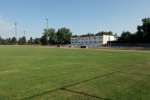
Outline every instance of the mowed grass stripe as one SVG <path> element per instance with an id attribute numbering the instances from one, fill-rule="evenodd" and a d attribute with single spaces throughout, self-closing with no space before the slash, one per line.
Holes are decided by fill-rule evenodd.
<path id="1" fill-rule="evenodd" d="M 94 77 L 90 79 L 84 80 L 80 82 L 67 85 L 66 85 L 62 87 L 51 90 L 43 92 L 43 93 L 38 94 L 28 97 L 27 97 L 22 100 L 26 100 L 34 98 L 40 96 L 54 92 L 60 90 L 64 90 L 69 91 L 69 90 L 66 89 L 66 88 L 74 86 L 80 84 L 88 82 L 92 80 L 93 80 L 103 77 L 116 73 L 121 71 L 114 71 L 116 72 L 112 72 L 107 74 Z M 82 94 L 84 95 L 94 97 L 94 96 L 86 94 Z M 95 95 L 96 98 L 103 99 L 102 97 L 96 97 Z M 71 89 L 70 91 L 71 92 Z M 72 92 L 73 92 L 73 91 L 72 90 Z M 74 92 L 75 92 L 75 91 L 74 90 Z"/>
<path id="2" fill-rule="evenodd" d="M 140 75 L 133 75 L 125 73 L 117 72 L 119 73 L 115 73 L 111 76 L 102 77 L 98 79 L 89 81 L 89 82 L 84 83 L 80 84 L 70 87 L 69 87 L 65 89 L 64 90 L 81 94 L 86 94 L 90 95 L 94 97 L 102 97 L 103 99 L 107 98 L 105 99 L 118 100 L 125 100 L 129 99 L 134 100 L 149 100 L 150 96 L 149 94 L 150 90 L 150 78 L 149 76 L 145 76 L 138 74 Z"/>
<path id="3" fill-rule="evenodd" d="M 149 75 L 150 61 L 150 53 L 142 52 L 128 52 L 114 51 L 96 50 L 74 49 L 63 49 L 57 48 L 31 47 L 33 46 L 27 47 L 14 47 L 0 46 L 0 90 L 1 88 L 0 95 L 0 99 L 7 100 L 12 100 L 21 99 L 32 96 L 51 90 L 65 86 L 69 84 L 77 83 L 91 78 L 120 70 L 124 70 L 126 72 L 133 72 L 145 74 Z M 69 94 L 64 93 L 64 95 L 61 95 L 62 100 L 68 98 L 75 98 L 76 94 L 68 93 Z M 57 92 L 53 92 L 55 93 L 47 94 L 46 97 L 52 98 L 57 100 L 59 95 L 56 96 Z M 77 99 L 84 99 L 80 95 Z M 45 98 L 43 95 L 38 98 Z M 144 84 L 149 84 L 148 82 Z"/>

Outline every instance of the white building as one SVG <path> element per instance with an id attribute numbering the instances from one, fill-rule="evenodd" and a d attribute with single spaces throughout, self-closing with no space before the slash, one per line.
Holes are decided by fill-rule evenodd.
<path id="1" fill-rule="evenodd" d="M 83 37 L 71 38 L 71 45 L 74 46 L 82 46 L 80 45 L 89 46 L 101 46 L 107 44 L 108 41 L 115 41 L 116 40 L 115 36 L 109 35 L 105 35 L 101 36 L 93 36 Z"/>

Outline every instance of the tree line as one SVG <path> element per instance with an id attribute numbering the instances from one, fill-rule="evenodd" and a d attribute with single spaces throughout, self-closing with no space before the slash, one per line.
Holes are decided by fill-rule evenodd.
<path id="1" fill-rule="evenodd" d="M 56 30 L 53 28 L 44 29 L 44 32 L 42 37 L 41 38 L 41 44 L 43 45 L 47 45 L 52 44 L 50 45 L 61 44 L 70 44 L 70 40 L 72 36 L 72 33 L 69 28 L 67 28 L 63 27 L 63 28 L 58 29 L 56 33 Z"/>
<path id="2" fill-rule="evenodd" d="M 53 28 L 44 29 L 44 30 L 43 34 L 41 38 L 36 38 L 34 40 L 31 36 L 29 40 L 25 39 L 27 38 L 25 37 L 24 36 L 19 38 L 18 41 L 15 37 L 11 38 L 8 38 L 4 39 L 0 37 L 0 45 L 13 45 L 17 44 L 20 45 L 24 45 L 28 44 L 31 45 L 35 44 L 42 45 L 49 45 L 64 44 L 69 44 L 70 42 L 70 38 L 71 40 L 72 33 L 69 28 L 67 28 L 63 27 L 63 28 L 58 29 L 56 33 L 56 30 Z"/>
<path id="3" fill-rule="evenodd" d="M 77 37 L 94 36 L 111 35 L 113 35 L 117 37 L 117 34 L 112 33 L 114 32 L 109 31 L 107 32 L 103 31 L 93 34 L 95 33 L 89 33 L 82 35 L 73 35 L 70 29 L 65 27 L 63 27 L 57 30 L 57 31 L 53 28 L 44 29 L 44 32 L 42 33 L 42 37 L 33 39 L 31 36 L 29 40 L 27 40 L 24 36 L 19 38 L 18 41 L 15 37 L 11 38 L 4 39 L 0 37 L 0 44 L 7 45 L 15 45 L 13 44 L 23 45 L 27 44 L 31 45 L 35 44 L 42 45 L 48 45 L 65 44 L 70 44 L 71 37 Z M 138 25 L 137 28 L 137 32 L 133 33 L 132 33 L 128 31 L 123 31 L 120 37 L 119 36 L 117 41 L 114 42 L 121 43 L 150 43 L 150 19 L 149 17 L 147 18 L 142 19 L 142 25 Z"/>
<path id="4" fill-rule="evenodd" d="M 41 44 L 40 38 L 35 38 L 34 40 L 31 36 L 30 39 L 27 41 L 26 37 L 22 36 L 24 37 L 20 37 L 17 42 L 17 39 L 15 37 L 11 38 L 8 38 L 4 39 L 0 37 L 0 45 L 14 45 L 18 44 L 19 45 L 32 44 Z"/>
<path id="5" fill-rule="evenodd" d="M 117 36 L 117 34 L 115 34 L 111 31 L 106 32 L 108 31 L 101 31 L 97 33 L 89 33 L 81 35 L 75 35 L 71 36 L 75 38 L 77 37 L 81 37 L 92 36 L 97 36 L 108 35 L 112 35 Z"/>
<path id="6" fill-rule="evenodd" d="M 71 43 L 70 39 L 71 41 L 71 37 L 77 37 L 92 36 L 108 35 L 113 35 L 113 33 L 111 31 L 107 32 L 102 31 L 95 34 L 91 33 L 89 33 L 82 35 L 72 35 L 72 33 L 70 29 L 65 27 L 58 29 L 57 31 L 53 28 L 44 29 L 44 33 L 43 31 L 42 36 L 41 38 L 37 38 L 33 39 L 31 36 L 29 40 L 27 40 L 24 36 L 19 38 L 18 41 L 14 36 L 13 38 L 3 39 L 0 37 L 0 44 L 7 45 L 16 45 L 14 44 L 23 45 L 27 45 L 25 44 L 32 45 L 36 45 L 34 44 L 43 45 L 50 45 L 65 44 L 69 44 Z"/>
<path id="7" fill-rule="evenodd" d="M 150 43 L 150 18 L 146 18 L 142 19 L 142 25 L 138 25 L 137 28 L 137 32 L 133 33 L 132 33 L 128 31 L 123 31 L 121 35 L 118 39 L 119 40 L 115 42 L 117 42 L 120 43 L 118 42 L 123 43 Z"/>

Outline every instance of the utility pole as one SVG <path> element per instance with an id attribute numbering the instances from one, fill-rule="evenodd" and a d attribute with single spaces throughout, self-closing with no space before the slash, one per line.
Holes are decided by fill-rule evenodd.
<path id="1" fill-rule="evenodd" d="M 14 23 L 15 27 L 15 37 L 17 41 L 17 23 L 16 22 Z"/>

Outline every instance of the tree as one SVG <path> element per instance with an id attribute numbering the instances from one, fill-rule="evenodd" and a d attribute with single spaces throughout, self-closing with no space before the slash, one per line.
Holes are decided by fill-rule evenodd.
<path id="1" fill-rule="evenodd" d="M 142 24 L 143 22 L 142 26 L 138 26 L 137 29 L 138 30 L 136 34 L 136 42 L 141 42 L 150 43 L 150 18 L 145 18 L 143 19 L 142 20 Z"/>
<path id="2" fill-rule="evenodd" d="M 0 37 L 0 44 L 6 45 L 7 43 L 8 42 L 4 39 Z"/>
<path id="3" fill-rule="evenodd" d="M 79 36 L 81 37 L 85 37 L 90 36 L 96 36 L 92 33 L 88 33 L 83 35 Z"/>
<path id="4" fill-rule="evenodd" d="M 72 35 L 73 39 L 74 38 L 80 37 L 77 35 Z"/>
<path id="5" fill-rule="evenodd" d="M 24 35 L 22 38 L 22 43 L 23 45 L 26 44 L 26 37 Z"/>
<path id="6" fill-rule="evenodd" d="M 21 38 L 19 38 L 18 43 L 18 45 L 25 45 L 26 43 L 26 38 L 24 36 Z"/>
<path id="7" fill-rule="evenodd" d="M 31 44 L 31 46 L 34 42 L 33 38 L 31 36 L 28 42 L 28 44 Z"/>
<path id="8" fill-rule="evenodd" d="M 99 32 L 95 34 L 96 36 L 109 35 L 113 35 L 113 32 L 109 31 L 110 32 L 106 32 L 102 31 L 103 32 Z"/>
<path id="9" fill-rule="evenodd" d="M 48 45 L 47 38 L 47 36 L 45 35 L 43 35 L 40 40 L 41 44 L 44 45 Z"/>
<path id="10" fill-rule="evenodd" d="M 60 44 L 69 44 L 70 42 L 70 38 L 71 40 L 72 33 L 69 28 L 64 28 L 66 27 L 59 29 L 58 30 L 56 36 L 57 34 L 57 42 Z"/>
<path id="11" fill-rule="evenodd" d="M 19 38 L 18 41 L 18 45 L 22 45 L 22 38 Z"/>
<path id="12" fill-rule="evenodd" d="M 49 43 L 52 44 L 56 44 L 57 42 L 57 38 L 56 34 L 55 29 L 51 28 L 47 31 L 49 31 Z"/>
<path id="13" fill-rule="evenodd" d="M 131 38 L 133 38 L 132 34 L 128 31 L 124 32 L 126 31 L 123 31 L 119 39 L 120 41 L 124 41 L 128 42 L 126 41 L 130 42 L 134 39 Z"/>
<path id="14" fill-rule="evenodd" d="M 17 40 L 14 36 L 11 41 L 12 44 L 16 44 L 17 42 Z"/>
<path id="15" fill-rule="evenodd" d="M 41 39 L 39 38 L 35 38 L 34 40 L 34 44 L 39 44 L 40 46 L 41 43 Z"/>
<path id="16" fill-rule="evenodd" d="M 13 43 L 12 42 L 11 40 L 13 39 L 9 38 L 8 39 L 8 43 L 9 45 Z"/>
<path id="17" fill-rule="evenodd" d="M 2 43 L 2 39 L 0 35 L 0 46 Z"/>
<path id="18" fill-rule="evenodd" d="M 135 36 L 136 41 L 137 43 L 141 43 L 144 42 L 144 36 L 145 38 L 143 31 L 142 30 L 142 26 L 138 26 L 137 29 L 138 30 Z"/>
<path id="19" fill-rule="evenodd" d="M 42 37 L 41 40 L 42 45 L 48 45 L 49 43 L 48 44 L 49 40 L 48 42 L 49 38 L 49 29 L 44 29 L 44 32 Z M 44 41 L 44 39 L 45 39 L 45 40 Z M 44 44 L 44 42 L 45 42 L 45 43 Z"/>
<path id="20" fill-rule="evenodd" d="M 9 38 L 6 39 L 5 38 L 3 44 L 6 45 L 10 44 L 9 43 Z"/>
<path id="21" fill-rule="evenodd" d="M 44 29 L 44 31 L 43 35 L 41 39 L 42 41 L 40 42 L 44 45 L 51 44 L 56 44 L 57 40 L 56 33 L 54 28 L 50 28 L 48 29 Z"/>
<path id="22" fill-rule="evenodd" d="M 143 19 L 142 20 L 143 24 L 142 27 L 144 35 L 145 39 L 144 37 L 145 42 L 149 42 L 150 44 L 150 18 L 145 18 Z"/>

